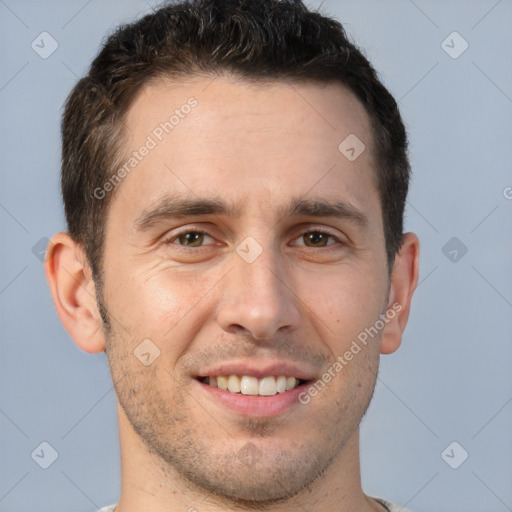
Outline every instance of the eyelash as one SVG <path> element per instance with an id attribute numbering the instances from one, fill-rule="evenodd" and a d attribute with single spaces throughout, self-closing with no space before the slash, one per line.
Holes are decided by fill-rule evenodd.
<path id="1" fill-rule="evenodd" d="M 311 249 L 322 249 L 326 250 L 335 249 L 339 249 L 335 246 L 345 245 L 339 238 L 325 230 L 321 229 L 309 229 L 302 232 L 299 236 L 295 237 L 295 240 L 309 233 L 313 233 L 325 235 L 335 240 L 336 243 L 325 245 L 327 246 L 313 247 L 303 245 L 301 246 Z M 207 235 L 213 239 L 214 237 L 204 230 L 189 229 L 179 232 L 168 239 L 163 241 L 164 246 L 173 245 L 178 238 L 189 233 L 194 233 L 202 235 Z M 206 245 L 202 245 L 197 247 L 189 247 L 179 244 L 175 244 L 181 249 L 185 251 L 191 252 L 191 251 L 203 249 Z"/>

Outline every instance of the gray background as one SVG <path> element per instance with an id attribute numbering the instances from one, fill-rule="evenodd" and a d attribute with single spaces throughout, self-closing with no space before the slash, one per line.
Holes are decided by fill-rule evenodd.
<path id="1" fill-rule="evenodd" d="M 400 104 L 410 135 L 414 179 L 407 209 L 407 229 L 416 232 L 422 241 L 421 279 L 402 347 L 394 355 L 384 356 L 374 400 L 362 424 L 362 475 L 365 492 L 389 498 L 416 511 L 500 512 L 512 509 L 512 348 L 511 337 L 512 279 L 512 143 L 512 4 L 510 0 L 454 1 L 324 1 L 321 11 L 336 16 L 369 57 Z M 55 313 L 40 259 L 41 240 L 64 228 L 59 192 L 60 122 L 61 107 L 76 79 L 84 73 L 105 34 L 121 22 L 128 22 L 157 4 L 131 0 L 47 1 L 0 0 L 0 225 L 1 245 L 0 286 L 1 336 L 0 369 L 0 511 L 91 511 L 118 500 L 120 484 L 115 398 L 104 354 L 93 356 L 81 352 L 68 336 Z M 46 30 L 60 45 L 52 55 L 43 60 L 30 45 Z M 51 450 L 39 443 L 48 442 L 59 456 L 47 470 L 38 465 L 51 462 Z M 470 47 L 455 59 L 465 43 L 457 36 L 446 37 L 456 30 Z M 461 463 L 465 449 L 470 455 L 456 470 L 449 466 Z M 444 453 L 453 440 L 460 444 Z M 320 0 L 308 4 L 318 8 Z"/>

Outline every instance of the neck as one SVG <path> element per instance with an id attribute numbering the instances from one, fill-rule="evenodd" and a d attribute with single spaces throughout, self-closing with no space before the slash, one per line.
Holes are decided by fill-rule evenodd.
<path id="1" fill-rule="evenodd" d="M 226 498 L 216 496 L 196 486 L 158 456 L 149 452 L 132 427 L 122 410 L 118 407 L 121 455 L 121 471 L 122 477 L 121 496 L 115 512 L 137 512 L 141 510 L 148 512 L 236 512 L 254 510 L 272 512 L 294 512 L 298 510 L 321 511 L 325 510 L 369 512 L 384 511 L 384 507 L 364 494 L 361 487 L 359 453 L 359 432 L 357 428 L 346 443 L 342 451 L 321 476 L 300 493 L 285 501 L 264 506 L 257 502 L 253 507 L 248 504 L 241 505 Z"/>

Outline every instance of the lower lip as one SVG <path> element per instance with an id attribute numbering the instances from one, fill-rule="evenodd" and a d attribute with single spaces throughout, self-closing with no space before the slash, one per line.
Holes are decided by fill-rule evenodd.
<path id="1" fill-rule="evenodd" d="M 300 403 L 298 399 L 299 396 L 309 385 L 308 381 L 291 390 L 271 396 L 256 396 L 246 395 L 239 393 L 233 393 L 196 381 L 209 396 L 227 408 L 241 415 L 246 416 L 265 418 L 273 417 L 283 413 L 292 407 Z"/>

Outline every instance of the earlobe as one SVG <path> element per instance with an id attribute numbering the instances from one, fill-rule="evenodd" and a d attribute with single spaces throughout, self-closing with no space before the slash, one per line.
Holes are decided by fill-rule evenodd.
<path id="1" fill-rule="evenodd" d="M 90 353 L 97 353 L 105 350 L 105 343 L 101 318 L 97 306 L 95 288 L 83 249 L 66 233 L 58 233 L 50 240 L 47 250 L 45 265 L 45 272 L 57 312 L 64 326 L 79 348 Z"/>
<path id="2" fill-rule="evenodd" d="M 417 236 L 413 233 L 406 233 L 400 250 L 395 259 L 391 278 L 388 308 L 386 314 L 388 321 L 384 329 L 381 341 L 381 354 L 388 354 L 392 353 L 398 349 L 401 343 L 402 336 L 408 320 L 412 297 L 418 283 L 419 267 L 419 241 Z"/>

